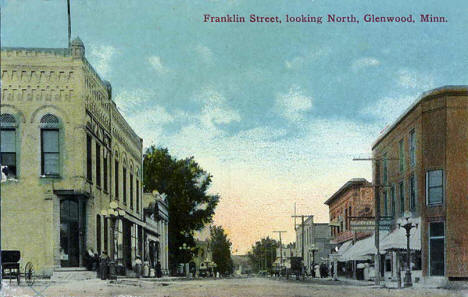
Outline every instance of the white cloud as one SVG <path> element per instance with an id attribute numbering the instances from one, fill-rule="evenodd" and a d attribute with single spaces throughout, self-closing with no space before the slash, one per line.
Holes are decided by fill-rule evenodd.
<path id="1" fill-rule="evenodd" d="M 370 115 L 380 120 L 386 125 L 390 124 L 394 121 L 408 109 L 417 98 L 417 96 L 406 95 L 408 96 L 394 97 L 385 97 L 374 103 L 376 104 L 369 105 L 360 112 L 364 115 Z"/>
<path id="2" fill-rule="evenodd" d="M 277 95 L 274 109 L 279 115 L 292 122 L 296 122 L 304 119 L 305 113 L 311 110 L 313 106 L 313 98 L 308 96 L 304 95 L 300 87 L 294 86 L 289 89 L 288 93 L 279 94 Z"/>
<path id="3" fill-rule="evenodd" d="M 435 83 L 432 75 L 418 72 L 413 70 L 406 69 L 402 69 L 397 72 L 397 81 L 400 86 L 405 88 L 412 89 L 425 90 L 434 88 Z"/>
<path id="4" fill-rule="evenodd" d="M 293 58 L 285 61 L 285 67 L 288 69 L 297 69 L 303 66 L 305 63 L 316 60 L 318 58 L 326 56 L 330 54 L 332 49 L 325 47 L 324 48 L 320 48 L 316 50 L 312 50 L 308 52 L 304 55 L 300 55 Z"/>
<path id="5" fill-rule="evenodd" d="M 157 56 L 150 56 L 148 59 L 148 61 L 154 70 L 155 69 L 159 74 L 163 74 L 169 72 L 169 69 L 165 66 L 164 66 L 162 62 L 161 57 Z"/>
<path id="6" fill-rule="evenodd" d="M 366 57 L 355 60 L 352 64 L 351 67 L 354 72 L 356 72 L 364 68 L 381 65 L 380 64 L 380 61 L 372 57 Z"/>
<path id="7" fill-rule="evenodd" d="M 117 54 L 117 50 L 113 46 L 107 45 L 102 45 L 98 46 L 90 46 L 90 57 L 91 63 L 96 70 L 100 75 L 100 76 L 104 78 L 109 75 L 110 71 L 111 71 L 111 67 L 110 63 L 115 54 Z"/>
<path id="8" fill-rule="evenodd" d="M 233 109 L 228 106 L 226 98 L 219 92 L 213 88 L 209 87 L 205 87 L 196 97 L 195 100 L 203 104 L 202 111 L 199 117 L 199 121 L 204 128 L 213 129 L 217 129 L 215 125 L 224 124 L 228 124 L 235 121 L 238 122 L 242 119 L 238 111 Z"/>

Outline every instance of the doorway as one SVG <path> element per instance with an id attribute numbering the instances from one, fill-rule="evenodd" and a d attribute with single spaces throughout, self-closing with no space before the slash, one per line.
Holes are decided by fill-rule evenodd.
<path id="1" fill-rule="evenodd" d="M 65 199 L 60 201 L 60 261 L 62 267 L 76 267 L 80 266 L 80 255 L 81 245 L 84 227 L 84 207 L 81 207 L 83 202 L 76 200 Z"/>

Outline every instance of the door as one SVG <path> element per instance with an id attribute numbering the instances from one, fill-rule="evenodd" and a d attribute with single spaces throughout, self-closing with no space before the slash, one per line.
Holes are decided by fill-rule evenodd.
<path id="1" fill-rule="evenodd" d="M 80 239 L 79 216 L 79 205 L 77 201 L 69 200 L 61 200 L 60 203 L 60 258 L 62 267 L 75 267 L 79 266 Z"/>

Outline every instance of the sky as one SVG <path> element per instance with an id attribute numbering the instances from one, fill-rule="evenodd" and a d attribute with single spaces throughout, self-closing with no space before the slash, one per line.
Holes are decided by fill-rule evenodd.
<path id="1" fill-rule="evenodd" d="M 278 237 L 274 230 L 286 230 L 282 240 L 286 243 L 295 239 L 292 216 L 296 202 L 297 214 L 313 214 L 315 223 L 329 221 L 328 208 L 322 203 L 351 178 L 364 177 L 371 181 L 371 163 L 351 161 L 355 157 L 370 157 L 372 144 L 381 132 L 411 105 L 422 92 L 441 86 L 468 84 L 468 37 L 468 1 L 441 2 L 437 1 L 369 0 L 342 1 L 330 0 L 207 0 L 203 1 L 71 0 L 72 37 L 80 36 L 85 45 L 87 58 L 103 79 L 109 80 L 113 87 L 113 99 L 132 127 L 143 138 L 145 147 L 152 145 L 167 147 L 171 154 L 179 158 L 194 156 L 201 166 L 213 175 L 212 193 L 219 193 L 221 197 L 214 221 L 228 232 L 235 253 L 246 253 L 254 242 L 265 236 Z M 67 47 L 67 21 L 65 0 L 1 0 L 1 46 L 47 47 Z M 380 16 L 413 16 L 415 23 L 364 23 L 364 14 Z M 237 15 L 246 17 L 247 23 L 204 23 L 204 13 L 214 16 Z M 286 14 L 293 16 L 307 15 L 324 17 L 324 23 L 287 23 L 284 19 Z M 326 23 L 328 13 L 343 16 L 354 15 L 361 23 Z M 248 23 L 249 14 L 261 16 L 279 16 L 283 23 Z M 420 23 L 420 13 L 446 17 L 447 23 Z"/>

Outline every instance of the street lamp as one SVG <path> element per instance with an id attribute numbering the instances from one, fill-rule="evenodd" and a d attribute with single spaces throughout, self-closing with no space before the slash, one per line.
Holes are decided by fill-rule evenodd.
<path id="1" fill-rule="evenodd" d="M 419 224 L 412 224 L 409 220 L 411 214 L 406 212 L 405 215 L 406 222 L 404 225 L 398 224 L 399 229 L 400 228 L 404 228 L 406 230 L 407 244 L 407 264 L 406 271 L 404 279 L 404 287 L 411 287 L 412 285 L 411 267 L 410 264 L 410 253 L 411 255 L 410 248 L 410 230 L 413 228 L 417 228 Z"/>
<path id="2" fill-rule="evenodd" d="M 179 247 L 179 250 L 185 252 L 183 253 L 187 253 L 191 248 L 185 243 L 183 243 L 182 246 Z M 189 274 L 188 267 L 188 263 L 184 263 L 186 262 L 182 263 L 184 264 L 184 268 L 186 276 L 187 278 Z"/>

